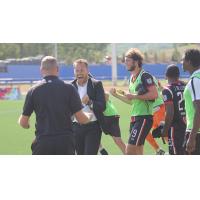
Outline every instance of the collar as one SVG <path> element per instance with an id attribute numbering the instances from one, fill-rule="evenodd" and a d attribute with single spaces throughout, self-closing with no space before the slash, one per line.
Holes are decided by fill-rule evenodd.
<path id="1" fill-rule="evenodd" d="M 79 85 L 77 80 L 76 82 L 77 86 L 80 87 L 86 87 L 88 83 L 88 79 L 87 82 L 83 85 Z"/>
<path id="2" fill-rule="evenodd" d="M 142 69 L 135 75 L 132 74 L 132 82 L 134 82 L 140 74 L 141 73 L 143 72 L 143 69 Z"/>
<path id="3" fill-rule="evenodd" d="M 50 75 L 43 77 L 43 79 L 48 80 L 53 80 L 58 79 L 58 76 L 53 75 Z"/>

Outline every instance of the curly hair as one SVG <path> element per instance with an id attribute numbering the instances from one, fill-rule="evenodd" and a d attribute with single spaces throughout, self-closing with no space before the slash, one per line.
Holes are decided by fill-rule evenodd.
<path id="1" fill-rule="evenodd" d="M 135 61 L 139 61 L 138 62 L 139 67 L 142 67 L 143 62 L 144 58 L 143 53 L 142 55 L 142 51 L 141 53 L 140 50 L 136 48 L 132 48 L 130 49 L 126 52 L 125 57 L 131 58 Z"/>
<path id="2" fill-rule="evenodd" d="M 199 67 L 200 65 L 200 50 L 196 49 L 189 49 L 187 50 L 186 50 L 184 59 L 187 61 L 190 61 L 191 65 L 195 68 Z"/>

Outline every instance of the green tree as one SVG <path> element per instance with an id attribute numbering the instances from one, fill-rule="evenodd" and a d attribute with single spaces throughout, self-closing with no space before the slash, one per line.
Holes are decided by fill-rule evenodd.
<path id="1" fill-rule="evenodd" d="M 180 51 L 179 53 L 176 43 L 174 46 L 174 50 L 173 51 L 171 60 L 175 62 L 179 62 L 181 58 L 181 56 Z"/>
<path id="2" fill-rule="evenodd" d="M 145 62 L 147 62 L 148 64 L 149 60 L 149 56 L 147 50 L 145 53 L 144 51 L 144 56 Z"/>
<path id="3" fill-rule="evenodd" d="M 156 51 L 154 54 L 154 62 L 157 63 L 158 63 L 158 55 Z"/>
<path id="4" fill-rule="evenodd" d="M 106 54 L 107 50 L 107 46 L 110 44 L 102 43 L 60 43 L 62 44 L 57 44 L 58 58 L 60 60 L 62 60 L 69 64 L 73 63 L 73 61 L 79 58 L 84 58 L 88 60 L 90 62 L 97 62 L 97 63 L 101 62 Z M 54 44 L 52 43 L 1 43 L 0 46 L 0 59 L 15 58 L 19 58 L 30 57 L 40 55 L 54 55 Z"/>

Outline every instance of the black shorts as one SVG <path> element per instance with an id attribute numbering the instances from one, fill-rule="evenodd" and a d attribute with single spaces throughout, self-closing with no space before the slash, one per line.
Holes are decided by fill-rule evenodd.
<path id="1" fill-rule="evenodd" d="M 200 134 L 198 133 L 196 137 L 196 148 L 194 152 L 192 152 L 192 155 L 200 155 Z M 191 132 L 186 132 L 185 134 L 183 146 L 184 147 L 184 151 L 185 155 L 188 155 L 188 152 L 186 150 L 186 146 L 190 133 Z"/>
<path id="2" fill-rule="evenodd" d="M 149 115 L 145 116 L 140 116 L 134 117 L 134 119 L 130 124 L 130 135 L 129 137 L 128 144 L 136 145 L 137 146 L 144 145 L 146 136 L 147 136 L 151 129 L 153 122 L 153 116 Z M 132 118 L 133 120 L 133 117 Z"/>
<path id="3" fill-rule="evenodd" d="M 182 155 L 184 154 L 184 150 L 183 145 L 185 133 L 185 127 L 181 127 L 177 125 L 175 125 L 171 127 L 170 128 L 168 132 L 168 138 L 169 154 L 172 155 Z"/>
<path id="4" fill-rule="evenodd" d="M 121 137 L 121 133 L 119 123 L 119 116 L 104 116 L 104 121 L 103 132 L 106 134 L 108 134 L 115 137 Z"/>

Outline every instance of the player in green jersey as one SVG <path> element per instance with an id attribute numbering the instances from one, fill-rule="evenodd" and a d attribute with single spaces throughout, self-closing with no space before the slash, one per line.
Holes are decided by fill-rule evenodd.
<path id="1" fill-rule="evenodd" d="M 123 141 L 121 137 L 121 133 L 119 123 L 119 119 L 120 117 L 116 108 L 112 102 L 109 97 L 109 93 L 107 92 L 105 92 L 106 106 L 106 110 L 103 112 L 104 116 L 104 120 L 103 120 L 101 125 L 104 133 L 109 135 L 112 136 L 113 139 L 117 146 L 119 147 L 123 154 L 125 154 L 125 150 L 126 146 Z"/>
<path id="2" fill-rule="evenodd" d="M 199 90 L 200 84 L 200 51 L 197 49 L 188 49 L 185 53 L 183 57 L 183 67 L 184 71 L 187 71 L 191 74 L 190 79 L 188 83 L 185 88 L 184 93 L 185 104 L 186 114 L 187 125 L 185 137 L 185 147 L 188 154 L 196 154 L 200 155 L 200 88 Z"/>
<path id="3" fill-rule="evenodd" d="M 126 148 L 126 154 L 140 155 L 143 154 L 143 146 L 147 135 L 150 131 L 153 121 L 153 105 L 154 101 L 158 96 L 158 92 L 153 79 L 152 75 L 144 71 L 142 67 L 143 61 L 143 56 L 141 52 L 137 49 L 132 48 L 125 54 L 125 62 L 127 70 L 131 72 L 131 75 L 129 87 L 129 93 L 125 94 L 118 94 L 115 88 L 112 88 L 110 91 L 112 95 L 124 102 L 132 105 L 131 117 L 130 130 L 130 135 L 127 147 Z"/>

